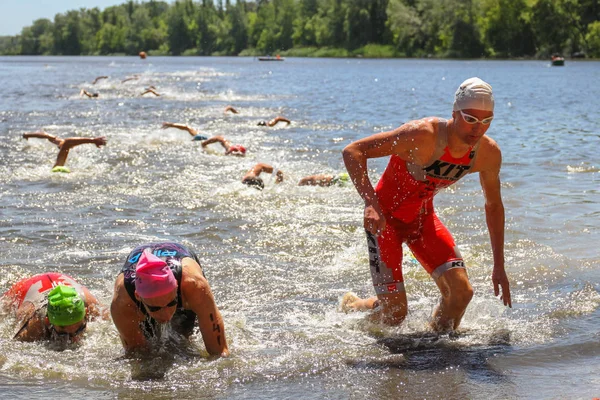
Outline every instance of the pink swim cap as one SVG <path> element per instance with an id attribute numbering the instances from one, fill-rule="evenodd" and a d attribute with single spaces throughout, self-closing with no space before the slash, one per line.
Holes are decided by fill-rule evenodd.
<path id="1" fill-rule="evenodd" d="M 145 249 L 138 262 L 136 269 L 135 285 L 136 291 L 141 298 L 152 298 L 164 295 L 172 291 L 178 287 L 177 281 L 172 271 L 166 262 L 151 253 L 149 249 Z"/>
<path id="2" fill-rule="evenodd" d="M 246 152 L 246 148 L 244 146 L 240 145 L 233 145 L 229 147 L 229 152 L 239 152 L 243 154 L 247 153 Z"/>

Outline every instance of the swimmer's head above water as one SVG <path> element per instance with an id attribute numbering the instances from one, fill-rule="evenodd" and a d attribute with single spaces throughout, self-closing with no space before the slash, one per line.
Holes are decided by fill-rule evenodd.
<path id="1" fill-rule="evenodd" d="M 231 145 L 228 150 L 227 153 L 229 154 L 240 155 L 244 156 L 246 152 L 246 148 L 244 146 L 240 145 Z"/>
<path id="2" fill-rule="evenodd" d="M 263 190 L 264 188 L 264 183 L 262 179 L 258 177 L 248 177 L 243 180 L 242 181 L 243 184 L 253 187 L 258 190 Z"/>
<path id="3" fill-rule="evenodd" d="M 474 77 L 466 80 L 460 85 L 455 94 L 455 98 L 453 108 L 454 111 L 458 111 L 462 110 L 471 109 L 486 111 L 494 111 L 494 99 L 491 85 L 476 77 Z"/>
<path id="4" fill-rule="evenodd" d="M 47 317 L 51 325 L 62 327 L 76 324 L 80 322 L 85 318 L 86 312 L 84 301 L 80 297 L 75 288 L 63 285 L 58 285 L 48 293 Z"/>
<path id="5" fill-rule="evenodd" d="M 267 121 L 261 121 L 257 123 L 257 126 L 267 126 Z"/>
<path id="6" fill-rule="evenodd" d="M 136 268 L 135 287 L 136 293 L 143 299 L 148 299 L 162 296 L 175 290 L 178 286 L 176 278 L 167 263 L 158 257 L 151 253 L 149 249 L 145 249 L 139 260 Z"/>

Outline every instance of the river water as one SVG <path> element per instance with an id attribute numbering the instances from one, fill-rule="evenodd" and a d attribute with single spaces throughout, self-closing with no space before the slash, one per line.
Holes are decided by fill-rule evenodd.
<path id="1" fill-rule="evenodd" d="M 43 343 L 14 343 L 12 315 L 0 317 L 0 397 L 29 399 L 60 396 L 131 399 L 195 398 L 234 399 L 452 399 L 583 398 L 600 397 L 600 253 L 600 118 L 598 112 L 600 62 L 567 62 L 565 67 L 552 67 L 546 61 L 488 61 L 288 59 L 283 62 L 259 62 L 254 58 L 0 57 L 0 147 L 0 292 L 22 277 L 49 271 L 66 272 L 87 286 L 105 305 L 110 304 L 114 280 L 130 249 L 147 241 L 173 240 L 193 248 L 199 256 L 225 321 L 231 357 L 215 360 L 206 359 L 201 336 L 194 335 L 191 345 L 175 349 L 166 347 L 146 359 L 126 359 L 112 321 L 93 321 L 81 346 L 58 353 Z M 506 267 L 512 284 L 513 308 L 507 310 L 493 294 L 491 254 L 478 178 L 473 174 L 436 197 L 437 212 L 452 232 L 468 264 L 475 295 L 464 317 L 461 336 L 392 351 L 381 342 L 399 335 L 421 335 L 438 300 L 438 289 L 423 269 L 407 253 L 404 269 L 410 314 L 400 329 L 386 329 L 366 323 L 363 315 L 338 312 L 340 297 L 349 290 L 363 296 L 372 294 L 360 199 L 353 187 L 298 187 L 295 182 L 309 174 L 344 172 L 341 149 L 353 140 L 401 125 L 404 121 L 433 115 L 450 118 L 454 91 L 461 81 L 475 75 L 493 84 L 497 115 L 488 133 L 503 149 L 502 189 L 506 212 Z M 50 173 L 58 149 L 45 140 L 21 138 L 23 132 L 41 130 L 60 136 L 107 136 L 106 148 L 83 145 L 72 150 L 67 161 L 71 174 Z M 186 132 L 160 129 L 162 121 L 186 123 L 210 136 L 219 134 L 248 148 L 246 158 L 224 156 L 218 145 L 205 151 Z M 256 162 L 268 162 L 284 172 L 286 180 L 278 186 L 267 176 L 265 190 L 258 191 L 240 184 L 241 177 Z M 255 123 L 280 114 L 292 120 L 291 126 L 259 127 Z M 369 162 L 371 178 L 376 182 L 388 160 L 380 159 Z M 101 93 L 97 100 L 79 96 L 81 88 Z M 162 96 L 138 95 L 151 84 Z M 222 113 L 229 103 L 241 112 L 236 115 Z M 137 73 L 140 79 L 120 83 Z M 110 78 L 91 84 L 101 74 Z"/>

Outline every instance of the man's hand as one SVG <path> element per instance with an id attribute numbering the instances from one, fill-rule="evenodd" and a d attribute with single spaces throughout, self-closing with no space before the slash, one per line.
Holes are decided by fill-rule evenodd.
<path id="1" fill-rule="evenodd" d="M 166 129 L 171 127 L 171 123 L 167 122 L 163 122 L 162 125 L 161 129 Z"/>
<path id="2" fill-rule="evenodd" d="M 364 207 L 364 228 L 369 232 L 374 235 L 378 236 L 382 234 L 386 226 L 386 220 L 378 206 L 371 204 Z"/>
<path id="3" fill-rule="evenodd" d="M 501 299 L 504 305 L 512 308 L 511 296 L 509 286 L 509 282 L 504 268 L 497 268 L 495 266 L 492 275 L 492 280 L 494 287 L 494 292 L 496 297 L 500 294 L 500 290 L 499 285 L 502 289 L 502 294 Z"/>
<path id="4" fill-rule="evenodd" d="M 104 136 L 102 137 L 98 137 L 94 139 L 94 144 L 99 148 L 102 146 L 106 145 L 107 141 L 105 137 Z"/>

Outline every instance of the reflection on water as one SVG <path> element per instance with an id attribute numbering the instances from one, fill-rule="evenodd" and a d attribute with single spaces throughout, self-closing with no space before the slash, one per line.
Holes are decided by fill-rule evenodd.
<path id="1" fill-rule="evenodd" d="M 1 291 L 24 276 L 55 270 L 74 276 L 107 305 L 111 300 L 114 281 L 129 250 L 143 242 L 174 240 L 196 250 L 224 318 L 231 356 L 225 359 L 208 359 L 198 332 L 188 341 L 164 341 L 149 354 L 125 356 L 116 330 L 110 320 L 90 323 L 81 345 L 56 352 L 43 343 L 15 343 L 10 339 L 14 321 L 10 315 L 0 317 L 0 385 L 3 392 L 15 398 L 47 397 L 59 393 L 79 398 L 288 398 L 527 398 L 538 392 L 542 398 L 596 397 L 598 360 L 585 354 L 597 354 L 600 298 L 598 291 L 599 190 L 597 97 L 600 69 L 597 62 L 573 63 L 560 71 L 536 62 L 477 62 L 422 60 L 325 60 L 291 59 L 274 67 L 245 58 L 154 58 L 142 62 L 134 58 L 0 57 L 5 98 L 0 107 L 0 244 L 2 255 Z M 407 252 L 404 269 L 410 312 L 402 329 L 370 327 L 359 314 L 338 313 L 339 298 L 350 289 L 362 296 L 372 294 L 360 200 L 353 187 L 297 187 L 298 180 L 310 174 L 343 172 L 341 150 L 351 141 L 430 114 L 449 118 L 455 86 L 469 76 L 479 76 L 493 83 L 496 100 L 495 119 L 489 133 L 503 149 L 502 191 L 507 212 L 506 266 L 510 276 L 514 308 L 509 311 L 494 297 L 490 277 L 493 265 L 478 179 L 470 176 L 435 198 L 439 215 L 452 232 L 468 265 L 475 296 L 460 326 L 468 332 L 465 337 L 424 338 L 423 332 L 440 295 L 435 284 Z M 21 133 L 42 129 L 59 136 L 107 136 L 107 147 L 79 146 L 69 154 L 70 175 L 50 173 L 57 148 L 41 140 L 22 140 Z M 205 152 L 186 132 L 159 129 L 164 121 L 186 123 L 208 136 L 221 135 L 248 148 L 246 158 L 226 157 L 217 149 Z M 252 190 L 239 182 L 246 171 L 257 162 L 269 163 L 285 173 L 286 179 L 278 186 L 267 176 L 265 191 Z M 255 123 L 280 114 L 293 120 L 290 127 L 260 128 Z M 368 163 L 373 181 L 380 176 L 387 161 L 384 157 Z M 151 84 L 164 96 L 144 99 L 138 95 Z M 79 97 L 80 88 L 100 92 L 98 100 Z M 241 114 L 223 114 L 227 104 L 235 105 Z M 91 86 L 94 76 L 111 76 Z M 140 79 L 120 83 L 136 73 Z"/>

